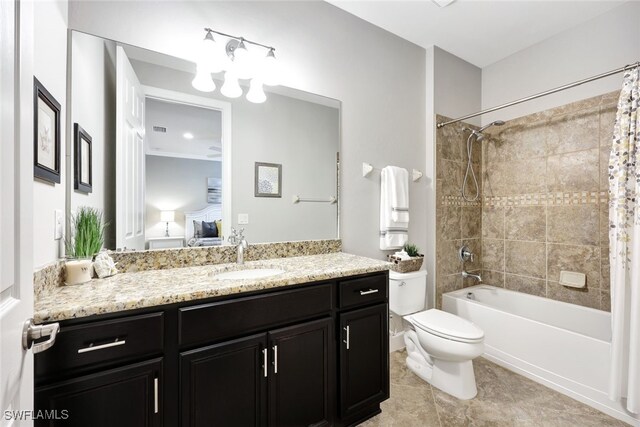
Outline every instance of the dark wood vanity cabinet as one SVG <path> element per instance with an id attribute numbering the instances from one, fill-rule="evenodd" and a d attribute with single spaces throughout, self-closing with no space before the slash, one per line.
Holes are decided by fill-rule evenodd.
<path id="1" fill-rule="evenodd" d="M 379 412 L 379 404 L 389 396 L 388 331 L 388 273 L 380 272 L 343 279 L 170 305 L 62 322 L 58 340 L 51 350 L 36 355 L 36 410 L 68 409 L 68 419 L 36 424 L 51 426 L 204 426 L 351 426 Z"/>
<path id="2" fill-rule="evenodd" d="M 46 386 L 36 388 L 35 397 L 35 409 L 55 410 L 58 420 L 45 420 L 39 419 L 35 421 L 35 426 L 55 426 L 60 425 L 78 427 L 148 427 L 163 426 L 159 386 L 163 383 L 162 358 L 147 361 L 106 370 Z"/>

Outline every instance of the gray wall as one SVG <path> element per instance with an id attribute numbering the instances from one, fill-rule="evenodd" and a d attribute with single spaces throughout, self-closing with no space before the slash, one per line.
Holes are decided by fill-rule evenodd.
<path id="1" fill-rule="evenodd" d="M 207 178 L 221 178 L 221 163 L 217 161 L 212 161 L 145 155 L 145 171 L 146 187 L 145 204 L 146 238 L 164 236 L 166 223 L 160 223 L 160 210 L 175 210 L 175 222 L 169 224 L 169 231 L 172 236 L 184 236 L 184 213 L 202 209 L 208 206 L 207 199 Z"/>
<path id="2" fill-rule="evenodd" d="M 68 6 L 66 0 L 61 1 L 39 2 L 33 2 L 34 21 L 33 48 L 33 72 L 35 76 L 61 105 L 61 152 L 60 156 L 61 166 L 60 184 L 54 184 L 34 179 L 33 186 L 33 235 L 37 242 L 33 246 L 34 256 L 33 263 L 36 268 L 57 260 L 62 254 L 62 241 L 54 241 L 54 210 L 61 210 L 64 214 L 67 192 L 64 183 L 67 175 L 66 142 L 66 81 L 67 77 L 66 72 L 67 30 Z"/>
<path id="3" fill-rule="evenodd" d="M 486 67 L 482 71 L 482 107 L 487 108 L 540 92 L 614 69 L 640 60 L 640 2 L 631 1 L 572 29 L 568 30 Z M 481 123 L 485 124 L 497 119 L 507 120 L 566 104 L 612 91 L 621 89 L 622 75 L 618 74 L 613 76 L 503 110 L 483 116 Z"/>
<path id="4" fill-rule="evenodd" d="M 90 206 L 101 210 L 105 221 L 112 225 L 106 229 L 105 247 L 110 248 L 115 247 L 115 106 L 116 85 L 115 76 L 115 44 L 74 31 L 72 39 L 72 83 L 71 88 L 72 102 L 71 122 L 80 124 L 92 138 L 92 151 L 93 181 L 92 192 L 88 194 L 75 191 L 71 180 L 69 189 L 71 213 L 76 211 L 79 206 Z M 69 153 L 71 165 L 74 161 L 73 148 Z M 73 146 L 73 133 L 70 140 Z"/>
<path id="5" fill-rule="evenodd" d="M 361 164 L 366 161 L 377 167 L 395 165 L 410 169 L 425 170 L 425 65 L 423 49 L 323 2 L 155 2 L 151 8 L 148 2 L 120 2 L 116 8 L 109 2 L 76 2 L 69 3 L 69 21 L 72 28 L 191 60 L 195 58 L 196 41 L 202 38 L 202 27 L 212 26 L 221 31 L 238 34 L 276 46 L 283 72 L 282 85 L 342 100 L 341 195 L 341 232 L 345 251 L 380 258 L 385 254 L 378 249 L 379 171 L 368 178 L 361 177 Z M 426 241 L 425 216 L 426 207 L 425 184 L 425 180 L 410 185 L 411 211 L 410 239 L 423 247 Z"/>
<path id="6" fill-rule="evenodd" d="M 292 197 L 297 194 L 302 198 L 328 198 L 336 195 L 336 154 L 339 149 L 339 109 L 267 92 L 267 102 L 255 105 L 244 98 L 229 99 L 216 92 L 207 94 L 195 90 L 191 85 L 192 75 L 184 72 L 137 61 L 131 62 L 142 84 L 230 102 L 232 111 L 232 218 L 224 220 L 230 220 L 233 226 L 245 228 L 245 236 L 253 242 L 264 242 L 337 238 L 337 205 L 321 203 L 292 203 Z M 254 162 L 262 162 L 282 164 L 282 198 L 254 197 Z M 237 225 L 237 216 L 241 213 L 249 214 L 249 224 Z"/>

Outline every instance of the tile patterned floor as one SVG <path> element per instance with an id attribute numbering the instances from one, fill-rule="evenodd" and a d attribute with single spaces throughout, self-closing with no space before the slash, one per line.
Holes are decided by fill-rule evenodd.
<path id="1" fill-rule="evenodd" d="M 474 360 L 478 394 L 474 399 L 466 401 L 459 400 L 429 385 L 407 369 L 405 363 L 406 354 L 403 350 L 390 354 L 391 376 L 391 397 L 383 403 L 381 414 L 361 424 L 362 427 L 427 427 L 482 426 L 501 427 L 505 426 L 530 427 L 602 427 L 628 427 L 627 424 L 606 415 L 594 409 L 488 361 L 482 358 Z"/>

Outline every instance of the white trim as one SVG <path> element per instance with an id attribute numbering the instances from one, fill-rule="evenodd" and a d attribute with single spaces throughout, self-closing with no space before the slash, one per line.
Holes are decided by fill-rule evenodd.
<path id="1" fill-rule="evenodd" d="M 178 153 L 163 151 L 152 151 L 146 150 L 145 155 L 153 156 L 166 157 L 187 159 L 196 160 L 222 162 L 222 156 L 209 157 L 204 155 L 198 155 L 182 153 Z"/>
<path id="2" fill-rule="evenodd" d="M 156 99 L 168 101 L 177 102 L 188 105 L 213 109 L 221 111 L 222 115 L 221 144 L 222 142 L 222 218 L 223 236 L 229 236 L 232 222 L 232 189 L 231 185 L 232 173 L 231 155 L 232 139 L 232 107 L 230 102 L 223 101 L 206 97 L 188 94 L 183 93 L 150 86 L 143 85 L 143 89 L 146 97 Z"/>

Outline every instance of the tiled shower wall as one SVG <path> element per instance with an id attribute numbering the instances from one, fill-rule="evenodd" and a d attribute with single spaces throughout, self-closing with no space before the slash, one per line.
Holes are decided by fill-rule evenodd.
<path id="1" fill-rule="evenodd" d="M 456 162 L 447 151 L 456 151 L 455 145 L 464 145 L 468 133 L 456 133 L 462 130 L 446 127 L 438 132 L 438 186 L 437 190 L 438 262 L 437 278 L 438 305 L 441 301 L 440 293 L 470 285 L 454 274 L 462 265 L 456 259 L 451 229 L 458 220 L 462 240 L 469 238 L 476 246 L 478 232 L 481 239 L 480 247 L 473 247 L 481 262 L 467 266 L 467 271 L 481 268 L 484 283 L 604 310 L 610 310 L 608 240 L 608 181 L 607 170 L 618 92 L 614 92 L 512 120 L 501 127 L 490 128 L 484 141 L 473 148 L 482 147 L 482 154 L 473 159 L 482 173 L 482 206 L 467 206 L 458 195 L 464 171 L 452 167 Z M 566 288 L 558 283 L 561 270 L 576 271 L 587 275 L 587 286 L 583 289 Z M 481 221 L 470 217 L 473 209 L 480 210 Z M 475 230 L 474 236 L 463 236 L 463 228 Z M 454 148 L 445 148 L 449 141 Z"/>
<path id="2" fill-rule="evenodd" d="M 472 127 L 464 123 L 457 123 L 437 130 L 436 141 L 437 177 L 436 188 L 436 303 L 440 308 L 443 293 L 475 284 L 469 279 L 464 283 L 460 274 L 464 267 L 470 272 L 480 273 L 481 269 L 482 205 L 482 192 L 476 202 L 464 202 L 460 193 L 467 162 L 466 139 L 471 133 L 463 128 Z M 481 167 L 482 162 L 480 145 L 474 143 L 473 164 L 480 188 L 482 184 Z M 466 262 L 463 266 L 458 257 L 458 251 L 465 244 L 475 255 L 474 262 Z M 450 119 L 443 116 L 437 116 L 437 121 L 441 122 Z M 473 193 L 474 188 L 469 187 L 469 191 Z"/>

